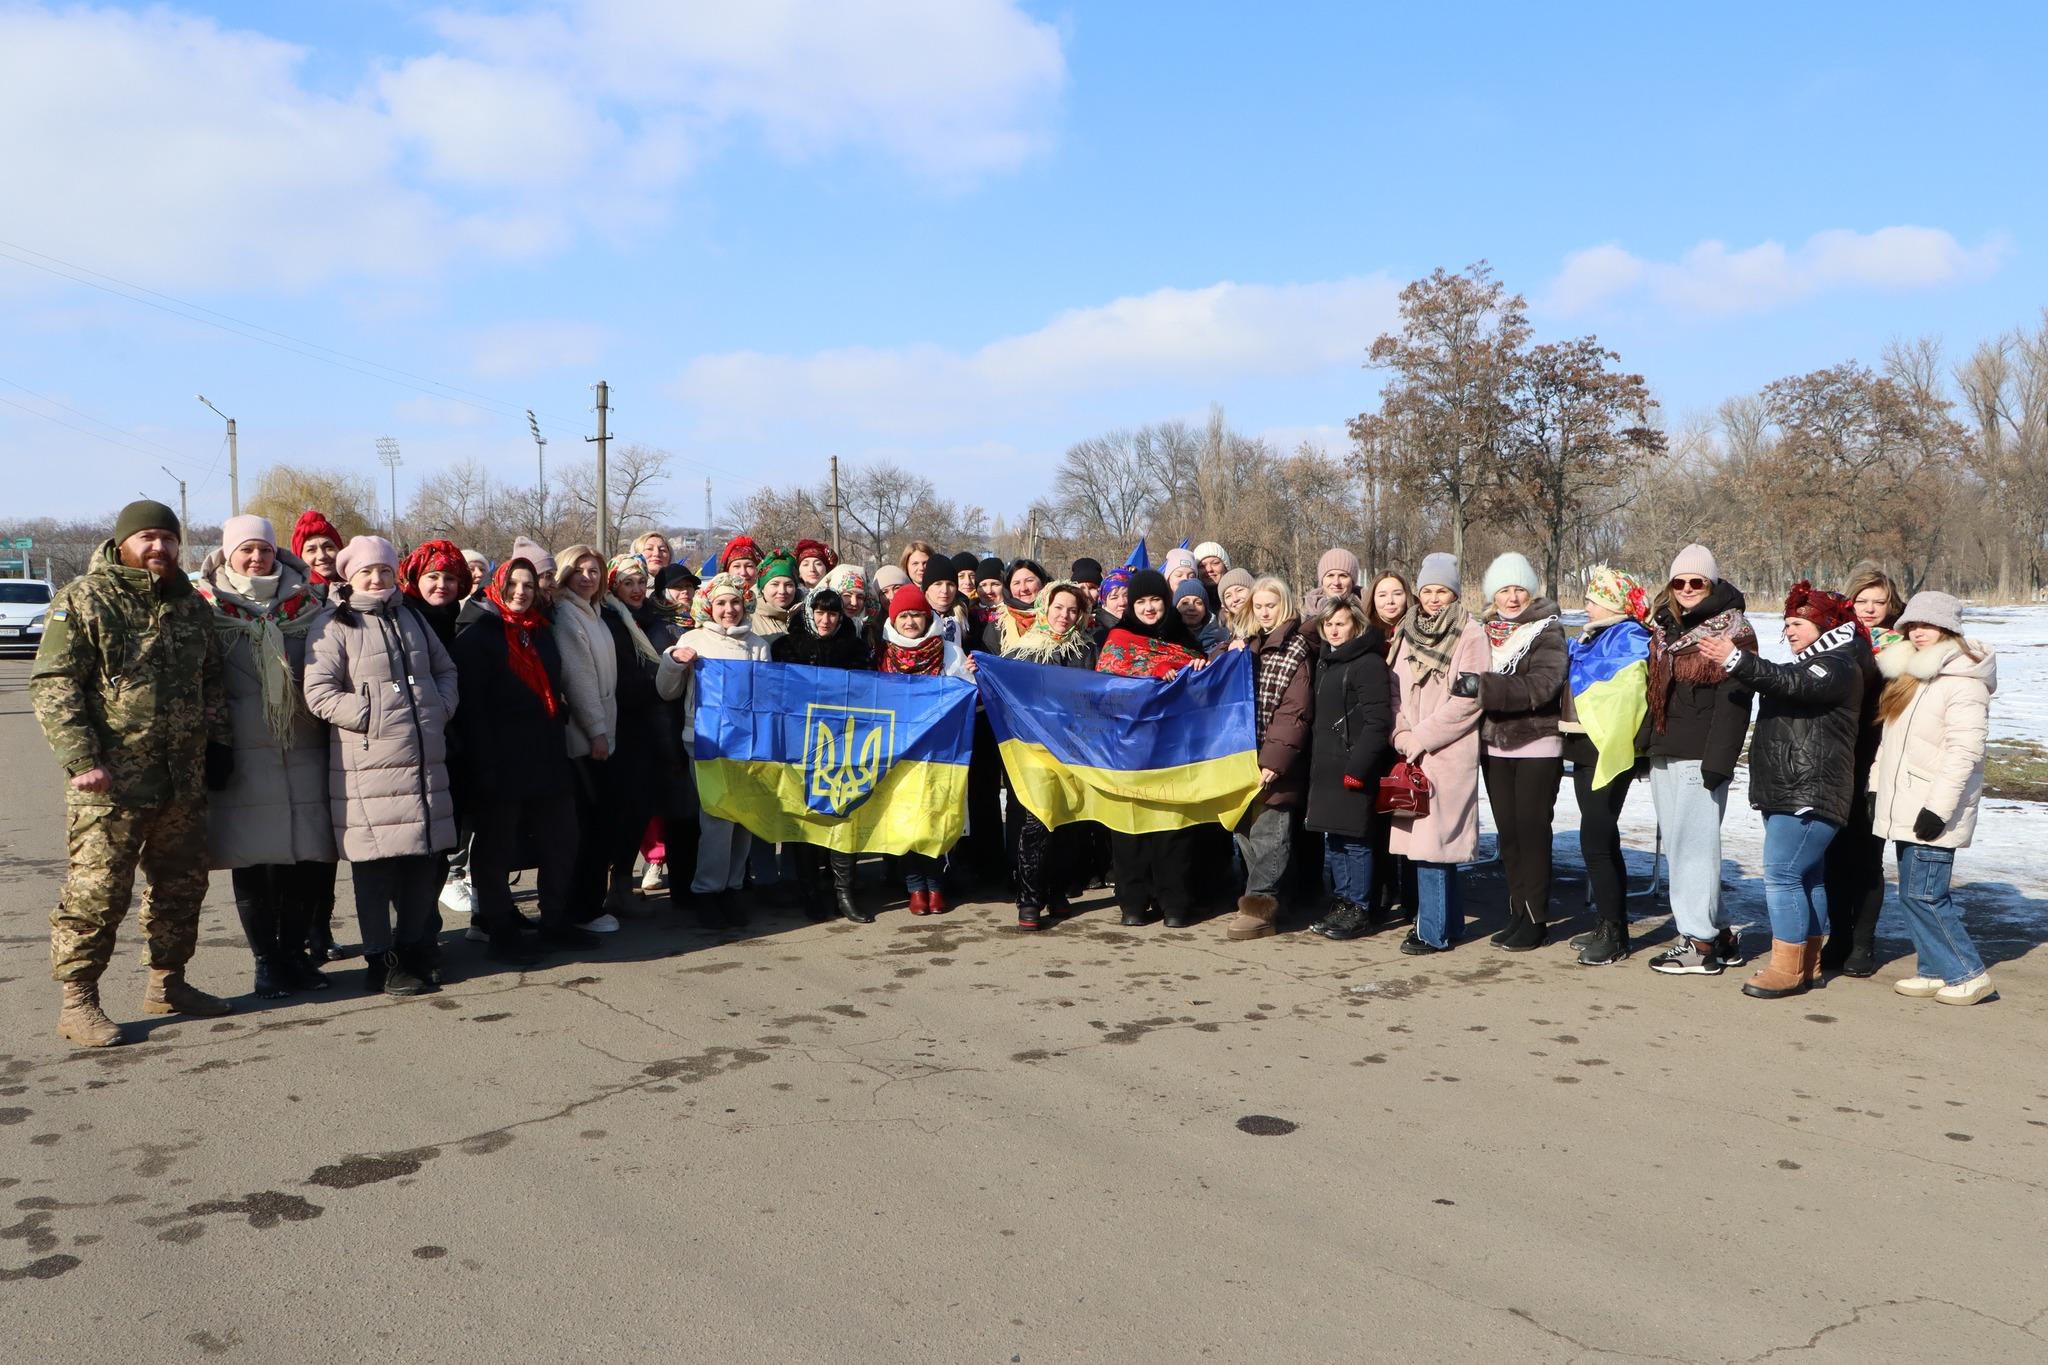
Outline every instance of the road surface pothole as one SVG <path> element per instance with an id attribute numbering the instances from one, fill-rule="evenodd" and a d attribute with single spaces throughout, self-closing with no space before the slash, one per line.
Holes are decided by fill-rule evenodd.
<path id="1" fill-rule="evenodd" d="M 1297 1131 L 1299 1125 L 1291 1121 L 1268 1115 L 1253 1114 L 1241 1117 L 1235 1124 L 1239 1131 L 1256 1136 L 1283 1136 Z"/>

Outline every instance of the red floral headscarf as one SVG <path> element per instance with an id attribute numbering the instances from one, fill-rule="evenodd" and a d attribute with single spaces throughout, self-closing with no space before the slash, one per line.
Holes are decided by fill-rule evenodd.
<path id="1" fill-rule="evenodd" d="M 457 598 L 468 598 L 475 585 L 473 571 L 459 546 L 445 539 L 436 539 L 419 544 L 401 560 L 398 572 L 398 581 L 401 592 L 408 596 L 419 596 L 418 580 L 428 572 L 441 571 L 455 574 L 459 584 Z"/>
<path id="2" fill-rule="evenodd" d="M 559 704 L 542 660 L 533 642 L 533 632 L 549 627 L 549 621 L 539 613 L 538 573 L 531 561 L 524 558 L 508 559 L 499 566 L 484 593 L 502 619 L 506 642 L 508 663 L 513 673 L 542 700 L 550 720 L 558 716 Z M 525 612 L 516 612 L 505 603 L 505 592 L 512 570 L 523 566 L 535 579 L 534 603 Z"/>

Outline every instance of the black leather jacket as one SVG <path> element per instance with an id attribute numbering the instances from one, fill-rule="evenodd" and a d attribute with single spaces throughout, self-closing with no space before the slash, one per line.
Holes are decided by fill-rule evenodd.
<path id="1" fill-rule="evenodd" d="M 1864 679 L 1856 651 L 1865 650 L 1854 623 L 1829 630 L 1787 664 L 1776 664 L 1744 651 L 1732 675 L 1759 696 L 1760 705 L 1750 744 L 1749 787 L 1751 807 L 1765 813 L 1796 813 L 1805 809 L 1838 828 L 1847 822 L 1856 794 L 1856 750 L 1859 737 Z"/>

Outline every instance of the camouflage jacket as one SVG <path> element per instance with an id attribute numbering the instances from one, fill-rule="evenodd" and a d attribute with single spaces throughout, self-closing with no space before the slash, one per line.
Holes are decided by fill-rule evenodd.
<path id="1" fill-rule="evenodd" d="M 202 797 L 205 744 L 231 742 L 221 651 L 209 608 L 181 572 L 154 581 L 146 570 L 123 566 L 111 540 L 96 553 L 88 571 L 55 593 L 30 682 L 31 699 L 47 740 L 69 778 L 101 766 L 111 775 L 109 789 L 97 794 L 66 788 L 69 802 L 80 805 L 135 806 Z"/>

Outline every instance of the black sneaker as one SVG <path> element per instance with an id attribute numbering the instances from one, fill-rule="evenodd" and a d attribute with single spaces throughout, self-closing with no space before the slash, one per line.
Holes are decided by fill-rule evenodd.
<path id="1" fill-rule="evenodd" d="M 1019 906 L 1017 914 L 1017 927 L 1021 930 L 1035 931 L 1041 929 L 1044 923 L 1044 910 L 1040 907 L 1027 907 Z"/>
<path id="2" fill-rule="evenodd" d="M 1128 910 L 1121 913 L 1119 924 L 1124 927 L 1143 927 L 1151 924 L 1151 918 L 1145 911 Z"/>
<path id="3" fill-rule="evenodd" d="M 1724 967 L 1740 967 L 1746 963 L 1747 957 L 1742 949 L 1739 932 L 1730 926 L 1720 930 L 1714 945 L 1714 953 Z"/>
<path id="4" fill-rule="evenodd" d="M 1427 955 L 1451 951 L 1451 946 L 1438 947 L 1423 940 L 1412 930 L 1399 946 L 1399 952 L 1408 955 Z"/>
<path id="5" fill-rule="evenodd" d="M 1369 932 L 1368 914 L 1364 907 L 1349 901 L 1340 901 L 1331 912 L 1311 925 L 1310 932 L 1332 940 L 1343 941 L 1357 938 Z"/>
<path id="6" fill-rule="evenodd" d="M 1568 946 L 1577 949 L 1583 949 L 1587 947 L 1600 937 L 1603 931 L 1597 925 L 1595 928 L 1574 936 L 1568 941 Z"/>
<path id="7" fill-rule="evenodd" d="M 1547 927 L 1529 915 L 1518 914 L 1512 920 L 1508 929 L 1501 935 L 1495 937 L 1494 941 L 1503 951 L 1516 952 L 1530 951 L 1543 945 L 1547 938 Z"/>
<path id="8" fill-rule="evenodd" d="M 1725 964 L 1715 950 L 1715 946 L 1683 937 L 1679 943 L 1652 958 L 1649 964 L 1652 970 L 1665 974 L 1685 974 L 1718 975 L 1724 970 Z"/>
<path id="9" fill-rule="evenodd" d="M 431 992 L 435 987 L 426 977 L 413 969 L 400 954 L 394 951 L 386 954 L 383 993 L 390 996 L 413 996 Z"/>
<path id="10" fill-rule="evenodd" d="M 1626 927 L 1619 925 L 1604 925 L 1584 937 L 1589 940 L 1582 945 L 1577 960 L 1581 965 L 1608 965 L 1625 959 L 1630 951 Z"/>
<path id="11" fill-rule="evenodd" d="M 1877 969 L 1873 945 L 1858 945 L 1850 951 L 1840 966 L 1841 974 L 1856 978 L 1867 978 L 1874 975 Z"/>

